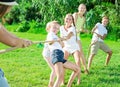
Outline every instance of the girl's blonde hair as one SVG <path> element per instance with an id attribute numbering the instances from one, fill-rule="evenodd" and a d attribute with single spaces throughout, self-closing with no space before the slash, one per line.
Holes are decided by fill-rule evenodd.
<path id="1" fill-rule="evenodd" d="M 82 3 L 78 6 L 78 10 L 80 7 L 81 5 L 82 7 L 82 5 L 86 7 L 86 5 Z"/>
<path id="2" fill-rule="evenodd" d="M 57 22 L 59 21 L 51 21 L 50 23 L 49 21 L 46 25 L 46 31 L 49 32 L 49 28 L 50 29 L 52 24 L 56 24 L 61 25 Z"/>
<path id="3" fill-rule="evenodd" d="M 69 14 L 66 14 L 65 19 L 66 17 L 67 16 L 71 16 L 72 17 L 73 25 L 74 27 L 75 25 L 74 18 L 72 14 L 71 13 L 67 13 Z"/>
<path id="4" fill-rule="evenodd" d="M 104 16 L 103 15 L 102 20 L 105 19 L 109 20 L 108 16 Z"/>
<path id="5" fill-rule="evenodd" d="M 85 6 L 86 10 L 84 14 L 82 15 L 85 16 L 87 9 L 85 4 L 81 3 L 78 7 L 78 11 L 79 11 L 80 6 L 83 6 L 81 5 Z M 78 13 L 79 13 L 80 12 L 78 12 Z"/>

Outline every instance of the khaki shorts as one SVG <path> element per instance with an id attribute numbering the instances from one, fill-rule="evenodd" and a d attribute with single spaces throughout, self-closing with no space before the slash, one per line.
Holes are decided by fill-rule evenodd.
<path id="1" fill-rule="evenodd" d="M 91 46 L 91 54 L 97 54 L 98 50 L 99 49 L 100 49 L 107 53 L 108 52 L 112 51 L 111 50 L 104 42 L 97 41 L 96 43 Z"/>

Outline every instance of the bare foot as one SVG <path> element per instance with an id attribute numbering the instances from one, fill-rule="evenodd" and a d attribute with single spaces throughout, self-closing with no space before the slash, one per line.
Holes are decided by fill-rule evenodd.
<path id="1" fill-rule="evenodd" d="M 77 83 L 78 86 L 80 84 L 80 80 L 78 80 Z"/>

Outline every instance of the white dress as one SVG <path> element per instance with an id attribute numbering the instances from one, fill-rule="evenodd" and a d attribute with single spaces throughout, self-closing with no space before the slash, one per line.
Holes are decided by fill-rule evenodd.
<path id="1" fill-rule="evenodd" d="M 77 40 L 75 28 L 74 26 L 71 26 L 68 30 L 67 32 L 64 28 L 64 26 L 61 26 L 60 29 L 60 37 L 65 37 L 66 36 L 71 32 L 73 32 L 73 36 L 69 39 L 65 41 L 63 41 L 64 43 L 64 48 L 63 49 L 67 51 L 71 54 L 78 50 L 79 51 L 80 51 L 79 44 L 78 46 Z"/>

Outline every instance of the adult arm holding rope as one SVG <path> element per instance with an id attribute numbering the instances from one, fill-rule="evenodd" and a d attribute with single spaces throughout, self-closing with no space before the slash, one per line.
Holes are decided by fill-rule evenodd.
<path id="1" fill-rule="evenodd" d="M 13 5 L 19 5 L 14 1 L 16 0 L 0 0 L 0 19 L 3 21 L 0 21 L 0 42 L 11 47 L 14 47 L 11 49 L 14 49 L 24 47 L 30 46 L 32 43 L 30 40 L 21 39 L 17 37 L 9 32 L 7 30 L 3 25 L 2 23 L 6 22 L 4 20 L 4 15 L 8 13 Z M 0 87 L 10 87 L 5 77 L 3 70 L 0 68 Z M 10 48 L 9 50 L 11 50 Z"/>
<path id="2" fill-rule="evenodd" d="M 32 44 L 33 43 L 29 40 L 21 39 L 12 34 L 6 30 L 4 26 L 1 24 L 0 25 L 0 42 L 4 44 L 12 47 L 16 47 L 23 48 L 28 46 Z"/>
<path id="3" fill-rule="evenodd" d="M 4 49 L 0 50 L 0 54 L 8 52 L 22 47 L 22 48 L 25 47 L 29 46 L 33 44 L 37 44 L 46 43 L 53 44 L 54 42 L 58 42 L 63 41 L 67 39 L 67 37 L 63 38 L 58 39 L 60 40 L 48 41 L 34 41 L 32 42 L 28 40 L 23 41 L 25 40 L 22 41 L 21 45 L 11 47 L 11 48 Z M 19 38 L 18 37 L 18 39 L 19 39 Z M 64 47 L 64 44 L 63 45 Z"/>

